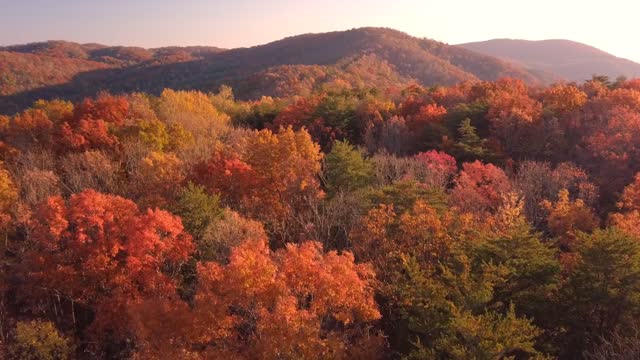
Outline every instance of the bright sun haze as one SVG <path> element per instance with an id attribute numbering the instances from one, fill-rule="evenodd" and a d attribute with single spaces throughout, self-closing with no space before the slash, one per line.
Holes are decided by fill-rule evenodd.
<path id="1" fill-rule="evenodd" d="M 640 47 L 636 46 L 637 23 L 635 18 L 640 8 L 640 3 L 633 0 L 610 0 L 605 3 L 597 1 L 559 0 L 518 1 L 508 0 L 450 0 L 446 1 L 424 0 L 357 0 L 351 1 L 329 0 L 319 1 L 297 0 L 239 0 L 231 1 L 209 0 L 91 0 L 0 0 L 0 45 L 56 40 L 150 47 L 173 45 L 206 45 L 230 48 L 262 44 L 288 36 L 311 32 L 324 32 L 365 26 L 388 27 L 400 30 L 419 37 L 426 37 L 452 44 L 500 38 L 537 40 L 546 39 L 568 39 L 591 45 L 618 56 L 640 62 Z"/>

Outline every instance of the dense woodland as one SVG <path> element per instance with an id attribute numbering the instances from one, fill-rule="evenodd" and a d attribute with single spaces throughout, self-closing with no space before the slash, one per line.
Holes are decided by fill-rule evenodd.
<path id="1" fill-rule="evenodd" d="M 636 359 L 640 357 L 640 113 L 640 80 L 616 80 L 596 76 L 583 84 L 560 83 L 546 87 L 532 87 L 519 80 L 469 81 L 448 87 L 352 87 L 348 81 L 334 81 L 309 95 L 239 101 L 227 85 L 212 93 L 165 89 L 159 96 L 142 93 L 100 94 L 80 101 L 42 100 L 12 116 L 0 116 L 0 230 L 3 234 L 0 275 L 0 350 L 6 359 L 604 359 Z"/>

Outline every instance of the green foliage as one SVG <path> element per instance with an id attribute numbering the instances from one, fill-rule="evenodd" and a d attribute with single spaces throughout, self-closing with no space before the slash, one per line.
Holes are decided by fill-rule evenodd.
<path id="1" fill-rule="evenodd" d="M 380 204 L 393 205 L 395 212 L 400 214 L 412 208 L 416 201 L 421 200 L 434 209 L 441 212 L 448 208 L 447 199 L 447 195 L 440 190 L 435 188 L 427 187 L 414 180 L 402 180 L 386 186 L 369 190 L 366 194 L 366 198 L 369 202 L 364 206 L 369 209 Z"/>
<path id="2" fill-rule="evenodd" d="M 335 194 L 336 192 L 343 191 L 349 192 L 366 187 L 372 184 L 374 175 L 374 164 L 363 156 L 362 152 L 357 149 L 346 141 L 336 141 L 333 145 L 331 152 L 325 157 L 325 174 L 329 191 Z"/>
<path id="3" fill-rule="evenodd" d="M 534 348 L 535 340 L 542 333 L 529 319 L 516 316 L 515 305 L 511 304 L 502 312 L 493 309 L 490 305 L 496 285 L 501 283 L 509 271 L 503 267 L 486 266 L 480 271 L 471 269 L 465 255 L 460 253 L 451 259 L 450 264 L 429 272 L 412 258 L 405 258 L 398 277 L 390 284 L 392 304 L 398 306 L 389 314 L 391 319 L 395 319 L 394 329 L 401 333 L 393 332 L 391 341 L 395 348 L 406 354 L 406 359 L 427 359 L 436 358 L 459 359 L 487 359 L 520 357 L 539 358 L 543 356 Z"/>
<path id="4" fill-rule="evenodd" d="M 215 220 L 221 217 L 223 211 L 220 205 L 219 197 L 215 195 L 209 195 L 203 187 L 189 182 L 188 185 L 179 190 L 178 194 L 177 201 L 174 207 L 174 213 L 181 216 L 183 224 L 186 230 L 196 238 L 201 238 L 209 224 Z"/>
<path id="5" fill-rule="evenodd" d="M 526 222 L 522 221 L 504 234 L 487 234 L 479 241 L 471 242 L 474 267 L 478 271 L 487 266 L 498 266 L 502 268 L 503 274 L 499 282 L 494 285 L 493 296 L 489 304 L 491 308 L 506 311 L 510 304 L 514 304 L 518 313 L 533 319 L 537 325 L 549 325 L 544 323 L 553 305 L 549 300 L 552 294 L 556 291 L 560 281 L 560 265 L 556 257 L 556 251 L 542 242 L 539 234 L 533 233 L 530 227 Z"/>
<path id="6" fill-rule="evenodd" d="M 450 359 L 514 359 L 518 358 L 541 359 L 545 357 L 534 348 L 535 338 L 540 334 L 540 330 L 527 319 L 517 317 L 513 305 L 504 316 L 493 312 L 488 312 L 478 315 L 474 315 L 469 312 L 458 313 L 454 318 L 450 332 L 444 338 L 437 341 L 435 347 L 435 352 L 440 358 L 444 357 Z"/>
<path id="7" fill-rule="evenodd" d="M 385 319 L 394 330 L 389 336 L 393 348 L 412 359 L 446 358 L 457 359 L 530 358 L 543 358 L 538 348 L 539 337 L 543 332 L 543 325 L 549 325 L 548 312 L 552 312 L 553 303 L 549 300 L 559 286 L 560 267 L 553 250 L 546 246 L 522 218 L 517 217 L 502 230 L 467 234 L 454 232 L 449 255 L 441 258 L 436 266 L 420 262 L 421 254 L 399 254 L 397 263 L 389 269 L 393 275 L 382 287 L 381 292 L 387 300 Z"/>
<path id="8" fill-rule="evenodd" d="M 70 341 L 60 334 L 53 324 L 47 321 L 22 321 L 17 323 L 13 341 L 9 346 L 9 354 L 11 359 L 22 360 L 61 360 L 70 359 L 73 350 Z"/>
<path id="9" fill-rule="evenodd" d="M 483 159 L 487 156 L 488 152 L 486 148 L 486 139 L 482 139 L 477 135 L 475 126 L 474 128 L 471 122 L 470 118 L 465 118 L 458 127 L 459 139 L 455 144 L 456 157 L 460 159 L 471 160 Z"/>
<path id="10" fill-rule="evenodd" d="M 590 349 L 605 337 L 616 331 L 628 331 L 635 325 L 640 314 L 640 241 L 614 228 L 596 231 L 591 235 L 582 234 L 578 247 L 578 263 L 561 290 L 560 299 L 562 327 L 566 329 L 566 343 L 561 344 L 561 348 L 568 353 L 580 353 Z"/>
<path id="11" fill-rule="evenodd" d="M 261 130 L 265 128 L 267 124 L 273 123 L 274 120 L 282 110 L 287 105 L 287 101 L 282 99 L 278 100 L 269 97 L 263 96 L 260 100 L 249 104 L 250 106 L 249 110 L 245 113 L 231 115 L 235 124 L 239 126 L 246 126 L 255 129 Z"/>
<path id="12" fill-rule="evenodd" d="M 358 99 L 347 92 L 344 92 L 339 94 L 330 94 L 321 101 L 315 111 L 315 117 L 321 118 L 325 120 L 328 126 L 339 129 L 340 135 L 344 136 L 357 133 L 356 115 L 356 111 L 358 103 Z"/>
<path id="13" fill-rule="evenodd" d="M 482 138 L 488 136 L 490 132 L 489 127 L 489 122 L 485 119 L 489 109 L 487 104 L 480 101 L 474 101 L 474 102 L 458 104 L 448 111 L 446 118 L 447 125 L 452 132 L 458 131 L 457 130 L 465 119 L 469 119 L 477 128 L 476 130 Z"/>
<path id="14" fill-rule="evenodd" d="M 218 110 L 230 116 L 233 122 L 237 124 L 241 124 L 242 120 L 247 118 L 251 112 L 251 106 L 247 103 L 236 101 L 232 88 L 227 85 L 221 85 L 217 94 L 210 94 L 209 98 L 214 107 Z"/>

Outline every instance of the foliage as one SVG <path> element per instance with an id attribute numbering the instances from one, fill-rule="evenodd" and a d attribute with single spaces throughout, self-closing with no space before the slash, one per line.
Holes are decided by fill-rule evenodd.
<path id="1" fill-rule="evenodd" d="M 494 359 L 613 357 L 612 352 L 635 351 L 634 333 L 640 312 L 640 185 L 638 155 L 639 80 L 594 78 L 584 83 L 532 87 L 516 79 L 482 81 L 466 75 L 471 68 L 489 80 L 503 65 L 485 59 L 481 69 L 469 62 L 474 55 L 426 40 L 417 42 L 393 31 L 368 28 L 331 35 L 346 41 L 337 54 L 319 53 L 310 44 L 324 36 L 285 40 L 275 56 L 264 46 L 260 64 L 243 59 L 244 52 L 211 53 L 209 49 L 119 49 L 53 42 L 0 52 L 45 56 L 118 67 L 119 78 L 137 82 L 135 88 L 154 90 L 147 94 L 91 94 L 83 100 L 43 100 L 0 119 L 0 222 L 5 239 L 0 258 L 0 336 L 4 351 L 61 351 L 79 358 L 183 358 L 187 359 L 234 358 L 459 358 Z M 172 90 L 161 84 L 179 84 L 184 70 L 196 84 Z M 320 56 L 323 65 L 283 65 L 281 59 L 291 57 L 313 64 Z M 87 85 L 109 72 L 82 74 L 75 81 Z M 217 88 L 222 73 L 230 74 L 216 93 L 207 94 L 190 89 Z M 448 83 L 468 79 L 455 85 L 428 87 L 408 80 Z M 40 341 L 21 340 L 12 330 L 16 324 L 26 338 L 42 337 Z M 151 80 L 144 76 L 150 63 L 158 73 Z M 18 97 L 0 99 L 1 107 Z M 25 74 L 35 73 L 26 63 Z"/>
<path id="2" fill-rule="evenodd" d="M 286 357 L 308 359 L 322 357 L 347 358 L 349 353 L 348 344 L 367 340 L 358 328 L 380 317 L 374 301 L 370 283 L 374 276 L 369 266 L 355 264 L 352 254 L 323 253 L 320 244 L 312 242 L 295 245 L 291 244 L 274 254 L 268 248 L 264 239 L 250 239 L 232 249 L 228 265 L 223 266 L 212 262 L 198 264 L 199 292 L 193 307 L 157 308 L 141 312 L 140 333 L 147 335 L 142 350 L 143 356 L 169 356 L 207 358 L 223 356 L 240 357 L 260 357 L 271 359 Z M 159 317 L 176 319 L 173 332 L 165 332 L 156 327 Z"/>
<path id="3" fill-rule="evenodd" d="M 364 158 L 360 152 L 347 142 L 338 141 L 333 144 L 331 152 L 325 157 L 325 169 L 324 173 L 327 183 L 327 188 L 333 193 L 340 191 L 347 191 L 347 192 L 366 187 L 372 183 L 373 173 L 373 165 L 369 160 Z"/>
<path id="4" fill-rule="evenodd" d="M 91 189 L 71 196 L 68 202 L 59 197 L 51 197 L 38 208 L 32 225 L 31 248 L 25 255 L 25 275 L 30 280 L 23 285 L 24 296 L 56 294 L 73 303 L 77 303 L 81 308 L 65 315 L 76 322 L 76 311 L 91 311 L 95 316 L 85 317 L 97 334 L 103 336 L 109 331 L 116 331 L 116 337 L 124 337 L 129 329 L 126 316 L 128 307 L 150 296 L 170 296 L 176 287 L 170 275 L 161 270 L 169 263 L 177 264 L 186 260 L 192 249 L 191 237 L 184 232 L 180 219 L 162 210 L 141 211 L 132 201 L 115 196 L 100 194 Z"/>
<path id="5" fill-rule="evenodd" d="M 63 337 L 51 322 L 41 321 L 35 321 L 22 321 L 17 323 L 14 336 L 15 338 L 9 349 L 9 356 L 13 359 L 36 360 L 63 360 L 70 359 L 73 350 L 70 341 Z"/>

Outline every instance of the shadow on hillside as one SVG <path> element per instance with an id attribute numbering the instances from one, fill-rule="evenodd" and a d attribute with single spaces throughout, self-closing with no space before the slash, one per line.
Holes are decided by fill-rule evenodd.
<path id="1" fill-rule="evenodd" d="M 226 66 L 212 66 L 210 58 L 192 61 L 143 67 L 138 67 L 119 69 L 102 69 L 79 73 L 69 82 L 62 84 L 43 87 L 6 96 L 0 96 L 0 114 L 12 115 L 29 107 L 38 99 L 48 100 L 57 98 L 66 100 L 77 101 L 83 98 L 93 96 L 102 91 L 108 91 L 114 93 L 126 93 L 139 91 L 158 95 L 164 88 L 214 90 L 222 79 L 232 74 Z"/>

